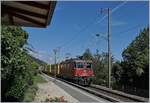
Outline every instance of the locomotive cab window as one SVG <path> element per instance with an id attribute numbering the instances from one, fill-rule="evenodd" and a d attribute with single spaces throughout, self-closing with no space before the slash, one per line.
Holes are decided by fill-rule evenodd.
<path id="1" fill-rule="evenodd" d="M 76 63 L 76 68 L 83 68 L 83 64 L 81 63 Z"/>
<path id="2" fill-rule="evenodd" d="M 87 67 L 86 65 L 87 68 L 92 68 L 92 64 L 91 63 L 87 63 Z"/>

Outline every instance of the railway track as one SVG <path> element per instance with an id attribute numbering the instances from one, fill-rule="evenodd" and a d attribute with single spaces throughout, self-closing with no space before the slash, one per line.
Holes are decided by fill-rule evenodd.
<path id="1" fill-rule="evenodd" d="M 57 79 L 71 85 L 81 89 L 88 92 L 89 93 L 90 93 L 97 96 L 101 98 L 103 98 L 111 102 L 148 102 L 148 99 L 142 99 L 144 98 L 140 99 L 142 98 L 136 98 L 132 96 L 126 94 L 122 94 L 120 91 L 120 93 L 115 91 L 108 90 L 97 87 L 95 85 L 89 86 L 91 87 L 86 87 L 76 84 L 72 82 L 70 82 L 60 78 L 55 78 Z"/>
<path id="2" fill-rule="evenodd" d="M 142 97 L 129 94 L 119 91 L 110 89 L 111 88 L 101 87 L 103 86 L 94 85 L 92 84 L 90 88 L 100 92 L 109 96 L 120 99 L 121 101 L 128 102 L 147 102 L 150 100 L 147 98 Z"/>

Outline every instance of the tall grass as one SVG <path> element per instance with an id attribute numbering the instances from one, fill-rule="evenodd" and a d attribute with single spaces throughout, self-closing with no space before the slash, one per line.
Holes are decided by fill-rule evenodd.
<path id="1" fill-rule="evenodd" d="M 24 100 L 22 101 L 27 102 L 32 102 L 33 101 L 36 94 L 36 92 L 38 89 L 37 84 L 40 83 L 46 83 L 47 81 L 39 74 L 37 74 L 37 75 L 33 77 L 33 85 L 30 86 L 25 93 Z"/>

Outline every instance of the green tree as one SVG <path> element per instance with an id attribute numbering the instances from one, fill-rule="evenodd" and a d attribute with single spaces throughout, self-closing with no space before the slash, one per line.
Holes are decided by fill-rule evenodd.
<path id="1" fill-rule="evenodd" d="M 123 71 L 121 62 L 119 61 L 117 61 L 113 63 L 112 68 L 112 87 L 115 88 L 119 87 L 120 86 L 120 82 Z"/>
<path id="2" fill-rule="evenodd" d="M 148 27 L 146 28 L 142 31 L 139 34 L 123 52 L 122 54 L 124 62 L 123 60 L 123 71 L 122 82 L 125 83 L 123 84 L 128 83 L 128 85 L 130 85 L 140 88 L 146 88 L 148 89 L 149 80 L 148 75 L 149 77 L 149 52 L 148 54 L 149 48 L 149 29 Z M 125 79 L 126 78 L 128 79 Z"/>
<path id="3" fill-rule="evenodd" d="M 83 59 L 86 60 L 92 60 L 93 56 L 92 58 L 92 54 L 90 50 L 91 49 L 86 49 L 82 56 Z"/>
<path id="4" fill-rule="evenodd" d="M 1 38 L 1 68 L 2 66 L 1 73 L 1 79 L 2 101 L 21 101 L 23 100 L 24 92 L 27 88 L 28 86 L 32 84 L 33 80 L 32 82 L 33 73 L 36 71 L 33 68 L 37 68 L 37 65 L 34 62 L 24 50 L 23 47 L 27 42 L 28 36 L 27 32 L 26 32 L 20 27 L 8 26 L 2 25 Z M 34 66 L 36 65 L 36 67 Z"/>
<path id="5" fill-rule="evenodd" d="M 108 67 L 107 64 L 108 66 L 107 61 L 108 56 L 105 54 L 108 54 L 103 52 L 101 55 L 97 49 L 96 53 L 93 58 L 93 68 L 95 76 L 95 78 L 94 83 L 97 84 L 107 86 L 108 76 Z"/>

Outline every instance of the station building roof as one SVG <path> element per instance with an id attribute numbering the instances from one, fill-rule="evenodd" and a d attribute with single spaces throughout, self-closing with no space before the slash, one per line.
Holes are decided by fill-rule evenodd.
<path id="1" fill-rule="evenodd" d="M 47 27 L 51 22 L 54 10 L 56 5 L 56 1 L 1 1 L 1 23 L 7 25 L 26 26 L 24 27 Z"/>

